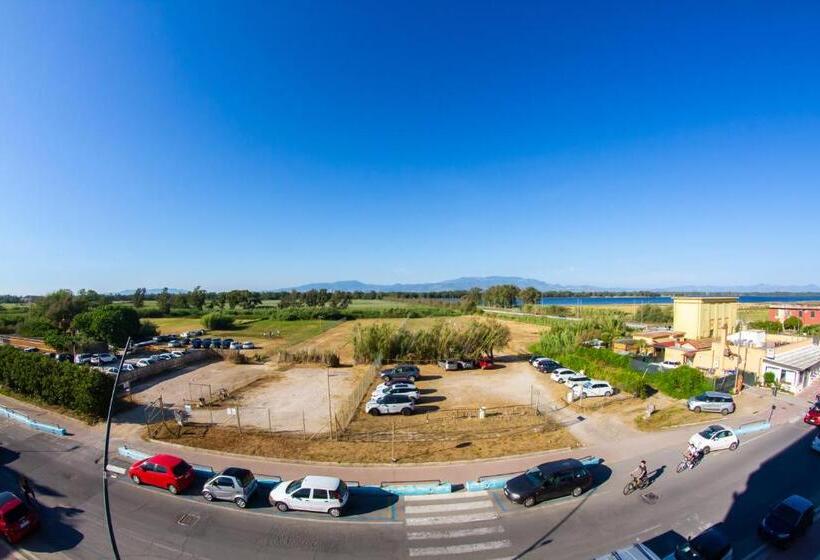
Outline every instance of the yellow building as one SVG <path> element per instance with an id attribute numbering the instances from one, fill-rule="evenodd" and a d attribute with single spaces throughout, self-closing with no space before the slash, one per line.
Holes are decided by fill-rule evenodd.
<path id="1" fill-rule="evenodd" d="M 684 333 L 685 339 L 719 338 L 735 332 L 737 320 L 738 297 L 690 297 L 673 297 L 673 330 Z"/>

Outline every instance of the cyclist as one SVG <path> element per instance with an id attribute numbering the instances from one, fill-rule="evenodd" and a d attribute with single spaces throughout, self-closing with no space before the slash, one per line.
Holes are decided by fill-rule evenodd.
<path id="1" fill-rule="evenodd" d="M 689 470 L 690 469 L 694 468 L 696 462 L 701 458 L 702 452 L 694 445 L 690 441 L 687 451 L 685 455 Z"/>
<path id="2" fill-rule="evenodd" d="M 638 485 L 642 482 L 647 478 L 648 472 L 646 460 L 641 460 L 641 461 L 638 467 L 633 473 L 635 480 Z"/>

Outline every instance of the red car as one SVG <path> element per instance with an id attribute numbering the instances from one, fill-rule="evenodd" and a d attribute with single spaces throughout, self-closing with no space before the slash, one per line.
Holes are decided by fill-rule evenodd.
<path id="1" fill-rule="evenodd" d="M 9 543 L 13 544 L 18 542 L 39 527 L 39 518 L 36 512 L 32 509 L 22 500 L 10 492 L 0 492 L 0 533 Z"/>
<path id="2" fill-rule="evenodd" d="M 494 359 L 488 356 L 486 356 L 479 359 L 477 363 L 479 368 L 484 369 L 492 369 L 494 366 Z"/>
<path id="3" fill-rule="evenodd" d="M 195 477 L 193 468 L 182 459 L 172 455 L 160 454 L 134 463 L 128 470 L 128 475 L 135 484 L 145 484 L 166 489 L 173 494 L 177 494 L 186 490 L 193 482 Z"/>
<path id="4" fill-rule="evenodd" d="M 805 414 L 804 419 L 804 423 L 811 424 L 816 426 L 820 426 L 820 402 L 818 402 Z"/>

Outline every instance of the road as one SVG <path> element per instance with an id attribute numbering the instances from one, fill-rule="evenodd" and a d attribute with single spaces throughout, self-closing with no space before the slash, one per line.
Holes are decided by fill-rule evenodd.
<path id="1" fill-rule="evenodd" d="M 710 454 L 696 470 L 675 474 L 682 442 L 670 441 L 668 446 L 645 453 L 650 469 L 658 469 L 654 483 L 643 492 L 624 497 L 621 490 L 638 459 L 599 466 L 595 472 L 597 486 L 582 497 L 557 500 L 528 509 L 510 503 L 497 491 L 369 502 L 360 501 L 355 514 L 336 520 L 316 514 L 276 513 L 264 506 L 242 511 L 230 504 L 208 504 L 195 495 L 177 497 L 152 488 L 138 487 L 123 478 L 110 479 L 112 513 L 122 558 L 201 559 L 306 558 L 429 558 L 489 560 L 499 558 L 587 559 L 639 540 L 665 541 L 667 537 L 691 537 L 714 523 L 723 522 L 735 545 L 735 559 L 794 558 L 814 560 L 820 553 L 820 522 L 801 543 L 785 554 L 762 545 L 754 534 L 757 522 L 771 504 L 792 493 L 800 493 L 820 504 L 820 455 L 808 449 L 814 429 L 797 422 L 783 424 L 743 439 L 738 450 Z M 0 488 L 14 489 L 19 472 L 31 478 L 42 507 L 44 530 L 24 542 L 21 552 L 28 551 L 42 558 L 111 559 L 101 500 L 100 449 L 77 438 L 58 438 L 5 422 L 0 424 Z"/>

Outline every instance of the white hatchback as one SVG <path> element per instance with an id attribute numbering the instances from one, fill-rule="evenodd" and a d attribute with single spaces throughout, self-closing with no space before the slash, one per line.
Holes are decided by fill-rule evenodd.
<path id="1" fill-rule="evenodd" d="M 582 385 L 573 387 L 575 392 L 579 394 L 581 398 L 592 397 L 610 397 L 614 392 L 614 390 L 608 382 L 596 380 L 590 380 Z"/>
<path id="2" fill-rule="evenodd" d="M 722 450 L 726 449 L 733 450 L 737 449 L 739 443 L 739 439 L 732 429 L 719 425 L 712 425 L 695 434 L 689 439 L 689 443 L 693 444 L 696 448 L 706 454 L 712 451 Z"/>
<path id="3" fill-rule="evenodd" d="M 269 502 L 280 511 L 296 510 L 328 513 L 334 517 L 339 517 L 349 498 L 349 490 L 343 481 L 334 477 L 308 475 L 302 479 L 290 481 L 283 481 L 269 492 Z"/>
<path id="4" fill-rule="evenodd" d="M 579 375 L 578 373 L 568 368 L 557 368 L 550 376 L 553 381 L 563 383 L 567 377 Z"/>

